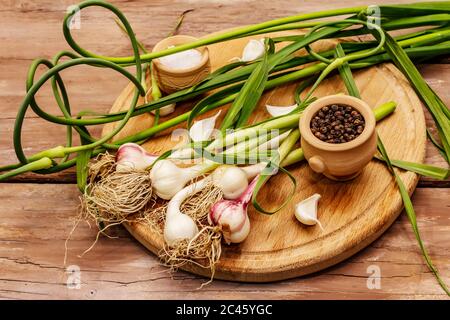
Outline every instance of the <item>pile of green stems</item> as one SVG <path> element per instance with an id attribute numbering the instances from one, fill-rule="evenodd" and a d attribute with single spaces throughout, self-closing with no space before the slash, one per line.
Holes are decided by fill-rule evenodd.
<path id="1" fill-rule="evenodd" d="M 222 89 L 198 102 L 202 107 L 200 114 L 232 102 L 236 97 L 245 80 L 253 70 L 258 62 L 247 64 L 232 64 L 213 74 L 204 81 L 190 88 L 179 91 L 147 104 L 136 106 L 138 96 L 144 94 L 144 89 L 141 83 L 142 75 L 141 64 L 158 57 L 191 48 L 250 35 L 317 26 L 320 22 L 298 22 L 304 20 L 343 15 L 357 15 L 367 8 L 361 7 L 333 10 L 290 17 L 238 29 L 182 46 L 155 53 L 139 54 L 138 43 L 128 22 L 120 11 L 109 3 L 94 1 L 87 1 L 79 5 L 80 9 L 91 6 L 99 5 L 112 11 L 124 25 L 133 47 L 134 56 L 120 58 L 99 56 L 82 49 L 73 39 L 66 23 L 71 16 L 67 15 L 63 25 L 64 34 L 69 44 L 78 54 L 64 51 L 56 55 L 52 61 L 37 59 L 30 68 L 27 80 L 27 94 L 19 110 L 14 131 L 14 147 L 20 163 L 0 168 L 0 171 L 13 170 L 0 176 L 0 180 L 28 171 L 35 171 L 42 174 L 55 173 L 73 166 L 77 163 L 76 157 L 69 160 L 69 155 L 90 149 L 90 158 L 110 149 L 116 149 L 122 144 L 128 142 L 140 143 L 160 132 L 188 120 L 190 116 L 190 111 L 135 134 L 111 143 L 110 139 L 125 125 L 129 118 L 155 110 L 172 103 L 178 103 L 194 99 L 205 93 L 218 88 Z M 63 70 L 81 64 L 86 64 L 96 67 L 111 68 L 129 79 L 137 87 L 132 105 L 128 111 L 99 115 L 85 111 L 74 117 L 71 115 L 69 99 L 59 72 Z M 432 29 L 411 33 L 397 37 L 398 43 L 412 59 L 419 61 L 450 53 L 450 30 L 446 25 L 450 19 L 450 12 L 441 10 L 430 10 L 428 15 L 405 18 L 398 18 L 391 12 L 404 12 L 405 6 L 391 6 L 388 13 L 396 18 L 383 22 L 382 27 L 387 30 L 394 30 L 420 26 L 438 26 Z M 67 142 L 65 147 L 61 146 L 40 152 L 27 159 L 22 149 L 21 134 L 23 121 L 27 107 L 31 107 L 36 114 L 50 122 L 67 126 Z M 278 64 L 272 69 L 270 77 L 265 86 L 265 90 L 313 76 L 325 69 L 328 64 L 318 61 L 313 55 L 299 56 L 291 55 L 289 59 Z M 320 39 L 338 38 L 369 33 L 365 28 L 347 30 L 348 25 L 342 19 L 342 27 L 325 28 L 308 37 L 301 36 L 273 38 L 277 41 L 286 41 L 290 43 L 283 50 L 289 50 L 293 53 Z M 50 79 L 56 101 L 62 112 L 62 117 L 49 114 L 39 107 L 34 97 L 40 88 Z M 108 136 L 97 140 L 91 136 L 87 127 L 120 121 L 120 125 Z M 390 56 L 383 51 L 379 54 L 350 63 L 352 69 L 364 68 L 390 60 Z M 348 42 L 343 44 L 347 55 L 358 54 L 377 45 L 376 40 L 365 42 Z M 41 64 L 50 68 L 38 81 L 34 80 L 36 70 Z M 72 146 L 72 132 L 74 128 L 80 136 L 82 146 Z M 136 65 L 136 77 L 127 71 L 124 67 Z M 333 50 L 320 53 L 325 57 L 333 57 Z M 54 162 L 54 158 L 63 158 L 59 163 Z M 69 61 L 60 62 L 65 56 Z M 270 57 L 277 57 L 278 52 Z"/>

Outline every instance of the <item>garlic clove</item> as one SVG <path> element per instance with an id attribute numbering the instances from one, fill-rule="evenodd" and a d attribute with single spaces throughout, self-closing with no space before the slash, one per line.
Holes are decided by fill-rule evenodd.
<path id="1" fill-rule="evenodd" d="M 287 114 L 293 111 L 299 105 L 295 104 L 290 106 L 275 106 L 266 104 L 266 109 L 269 114 L 273 117 L 282 116 Z"/>
<path id="2" fill-rule="evenodd" d="M 317 193 L 295 205 L 295 216 L 297 220 L 306 225 L 313 225 L 318 224 L 321 229 L 322 229 L 320 222 L 317 217 L 317 210 L 318 202 L 321 197 L 322 196 Z"/>
<path id="3" fill-rule="evenodd" d="M 150 154 L 144 149 L 140 145 L 133 143 L 127 143 L 120 146 L 116 154 L 116 172 L 128 172 L 134 170 L 138 171 L 146 169 L 152 165 L 157 158 L 157 156 Z"/>
<path id="4" fill-rule="evenodd" d="M 220 109 L 214 116 L 197 121 L 192 125 L 189 131 L 189 135 L 191 139 L 195 142 L 206 141 L 210 139 L 215 129 L 215 127 L 216 121 L 219 116 L 221 112 Z"/>
<path id="5" fill-rule="evenodd" d="M 257 40 L 253 39 L 248 42 L 243 51 L 241 61 L 248 62 L 253 61 L 263 56 L 263 55 L 265 51 L 264 39 Z"/>
<path id="6" fill-rule="evenodd" d="M 167 217 L 164 230 L 164 238 L 166 243 L 170 246 L 176 245 L 176 242 L 184 240 L 189 240 L 195 237 L 199 231 L 197 226 L 193 219 L 185 214 L 181 214 L 174 215 L 170 217 Z"/>
<path id="7" fill-rule="evenodd" d="M 159 115 L 162 116 L 166 116 L 174 112 L 176 104 L 174 103 L 172 104 L 170 104 L 163 107 L 159 108 Z M 156 110 L 149 111 L 154 115 L 156 114 Z"/>

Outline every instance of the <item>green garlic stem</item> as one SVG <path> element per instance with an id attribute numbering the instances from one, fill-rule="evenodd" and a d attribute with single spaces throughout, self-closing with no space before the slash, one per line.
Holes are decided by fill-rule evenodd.
<path id="1" fill-rule="evenodd" d="M 161 51 L 144 54 L 140 56 L 141 61 L 146 62 L 164 56 L 182 51 L 199 47 L 242 36 L 256 31 L 290 23 L 321 18 L 351 14 L 355 14 L 367 9 L 367 6 L 359 6 L 350 8 L 336 9 L 311 13 L 302 14 L 273 20 L 257 24 L 234 29 L 226 32 L 203 38 L 193 42 L 166 49 Z M 127 64 L 135 62 L 135 57 L 131 56 L 127 57 L 111 57 L 94 54 L 80 47 L 74 40 L 70 32 L 68 21 L 76 13 L 74 12 L 65 16 L 63 27 L 64 36 L 69 45 L 76 51 L 82 55 L 107 60 L 119 64 Z M 79 5 L 79 9 L 95 5 L 102 5 L 114 11 L 114 6 L 102 4 L 100 2 L 94 1 L 90 2 L 88 1 Z"/>
<path id="2" fill-rule="evenodd" d="M 49 158 L 48 157 L 44 157 L 40 159 L 33 162 L 30 162 L 18 168 L 5 173 L 1 175 L 0 176 L 0 181 L 2 181 L 17 175 L 32 171 L 36 171 L 49 168 L 53 165 L 53 161 Z"/>

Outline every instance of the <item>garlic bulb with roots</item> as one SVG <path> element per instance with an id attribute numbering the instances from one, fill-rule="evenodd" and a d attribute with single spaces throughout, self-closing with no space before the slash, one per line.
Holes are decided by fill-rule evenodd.
<path id="1" fill-rule="evenodd" d="M 205 165 L 197 165 L 185 168 L 181 168 L 171 161 L 166 159 L 164 159 L 156 162 L 153 166 L 150 172 L 150 177 L 152 181 L 153 189 L 155 191 L 156 195 L 165 200 L 169 200 L 181 190 L 182 190 L 187 183 L 201 174 L 205 168 Z"/>
<path id="2" fill-rule="evenodd" d="M 143 148 L 139 145 L 134 143 L 126 143 L 119 147 L 115 157 L 116 165 L 116 171 L 119 172 L 138 171 L 142 171 L 146 169 L 151 166 L 158 157 L 149 153 Z"/>
<path id="3" fill-rule="evenodd" d="M 168 216 L 166 219 L 164 231 L 164 237 L 165 241 L 169 246 L 173 246 L 179 241 L 185 240 L 189 240 L 195 237 L 199 231 L 197 226 L 193 219 L 185 214 L 181 213 L 176 215 L 172 215 L 170 218 Z"/>
<path id="4" fill-rule="evenodd" d="M 239 243 L 245 240 L 249 233 L 250 229 L 250 222 L 246 211 L 246 207 L 239 202 L 228 200 L 223 200 L 216 203 L 211 210 L 212 214 L 209 215 L 209 222 L 212 224 L 221 226 L 224 237 L 226 243 Z"/>
<path id="5" fill-rule="evenodd" d="M 164 237 L 165 241 L 169 246 L 173 246 L 180 241 L 193 239 L 199 232 L 198 228 L 195 222 L 191 217 L 180 211 L 180 208 L 182 204 L 187 198 L 204 189 L 210 181 L 209 176 L 192 184 L 184 188 L 174 195 L 168 204 L 164 229 Z"/>
<path id="6" fill-rule="evenodd" d="M 208 217 L 208 221 L 211 225 L 215 225 L 221 227 L 222 233 L 226 244 L 243 242 L 247 237 L 250 231 L 250 221 L 247 212 L 248 205 L 252 197 L 253 191 L 256 185 L 259 176 L 256 176 L 239 198 L 232 200 L 224 199 L 214 204 L 211 208 Z"/>

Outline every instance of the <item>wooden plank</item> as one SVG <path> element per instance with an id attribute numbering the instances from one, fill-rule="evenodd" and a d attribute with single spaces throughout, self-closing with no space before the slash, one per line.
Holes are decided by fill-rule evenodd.
<path id="1" fill-rule="evenodd" d="M 186 0 L 174 1 L 154 0 L 150 2 L 118 0 L 109 1 L 114 4 L 126 14 L 136 32 L 146 44 L 152 45 L 171 30 L 178 16 L 187 9 L 194 9 L 181 29 L 183 33 L 194 35 L 206 34 L 245 24 L 252 24 L 291 15 L 314 11 L 373 4 L 369 0 L 359 1 L 348 0 L 342 1 L 333 0 L 327 2 L 326 8 L 322 3 L 315 1 L 280 0 L 271 2 L 251 0 L 236 1 L 220 0 L 209 1 L 203 0 Z M 62 19 L 67 8 L 75 3 L 71 0 L 49 1 L 13 0 L 5 3 L 0 10 L 4 13 L 2 23 L 9 28 L 0 29 L 0 36 L 3 45 L 0 49 L 0 56 L 27 58 L 34 58 L 36 53 L 43 52 L 48 55 L 48 51 L 43 48 L 51 46 L 60 51 L 65 46 L 61 30 Z M 94 8 L 89 8 L 82 11 L 82 31 L 77 33 L 79 41 L 92 50 L 105 50 L 102 52 L 116 53 L 120 50 L 119 43 L 127 44 L 120 32 L 116 29 L 112 20 L 105 17 L 105 10 Z M 407 0 L 387 0 L 382 4 L 397 3 L 407 3 L 412 2 Z M 107 44 L 98 40 L 110 39 Z M 8 50 L 13 47 L 18 50 Z M 95 27 L 91 28 L 94 21 Z M 47 41 L 36 41 L 38 39 Z"/>
<path id="2" fill-rule="evenodd" d="M 261 299 L 296 299 L 365 298 L 446 299 L 445 295 L 425 266 L 407 218 L 404 213 L 385 234 L 371 246 L 347 261 L 317 274 L 291 280 L 265 284 L 242 284 L 231 282 L 216 281 L 201 290 L 195 290 L 206 280 L 180 271 L 172 275 L 159 264 L 158 260 L 135 241 L 119 226 L 111 230 L 116 239 L 101 237 L 94 249 L 81 258 L 77 257 L 92 244 L 97 232 L 82 222 L 68 243 L 69 247 L 67 265 L 78 265 L 81 270 L 81 286 L 79 290 L 66 288 L 68 274 L 64 266 L 64 243 L 72 228 L 78 202 L 78 192 L 75 185 L 1 184 L 0 192 L 0 297 L 27 299 L 35 298 L 92 299 L 134 298 L 145 299 L 208 298 Z M 450 204 L 450 189 L 418 189 L 413 197 L 422 236 L 433 259 L 447 283 L 450 279 L 450 222 L 447 215 Z M 379 267 L 381 272 L 381 289 L 367 289 L 368 266 Z"/>

